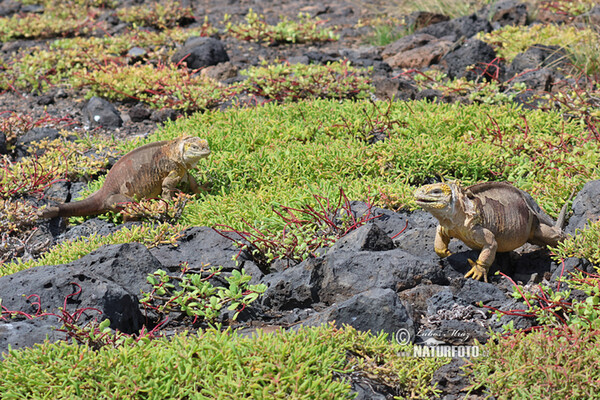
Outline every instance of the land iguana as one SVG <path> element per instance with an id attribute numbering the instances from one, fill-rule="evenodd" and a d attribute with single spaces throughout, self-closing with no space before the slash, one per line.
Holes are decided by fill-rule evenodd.
<path id="1" fill-rule="evenodd" d="M 168 141 L 159 141 L 142 146 L 128 153 L 116 162 L 107 175 L 102 188 L 83 200 L 49 207 L 41 210 L 38 214 L 41 218 L 46 218 L 95 215 L 118 209 L 118 203 L 134 201 L 134 199 L 151 198 L 161 195 L 164 199 L 170 199 L 174 193 L 177 185 L 182 181 L 188 181 L 191 190 L 195 193 L 199 193 L 199 186 L 188 170 L 194 168 L 200 159 L 208 156 L 210 151 L 206 140 L 190 136 L 184 136 Z"/>
<path id="2" fill-rule="evenodd" d="M 416 190 L 414 194 L 417 204 L 432 214 L 440 222 L 437 227 L 434 245 L 435 252 L 442 258 L 451 255 L 448 245 L 451 238 L 458 238 L 472 249 L 481 250 L 477 261 L 468 260 L 472 268 L 465 276 L 478 280 L 482 278 L 487 282 L 487 273 L 495 258 L 496 252 L 506 252 L 514 250 L 527 242 L 542 246 L 555 246 L 566 237 L 562 229 L 564 222 L 567 203 L 563 207 L 556 223 L 544 212 L 530 195 L 508 183 L 498 182 L 479 183 L 463 189 L 458 182 L 449 182 L 426 185 Z"/>

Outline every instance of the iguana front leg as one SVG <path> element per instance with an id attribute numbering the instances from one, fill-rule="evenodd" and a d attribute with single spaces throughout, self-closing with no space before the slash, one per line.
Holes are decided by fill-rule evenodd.
<path id="1" fill-rule="evenodd" d="M 452 254 L 449 250 L 448 247 L 451 237 L 448 233 L 447 230 L 440 225 L 438 225 L 436 230 L 436 234 L 434 242 L 434 249 L 437 255 L 442 258 L 449 256 Z"/>
<path id="2" fill-rule="evenodd" d="M 166 200 L 170 200 L 175 192 L 177 186 L 188 171 L 182 170 L 174 170 L 169 173 L 167 177 L 163 179 L 162 186 L 162 192 L 161 197 Z"/>
<path id="3" fill-rule="evenodd" d="M 471 277 L 476 280 L 481 280 L 482 277 L 487 284 L 488 281 L 487 276 L 489 269 L 495 258 L 497 247 L 495 236 L 490 230 L 481 227 L 474 230 L 474 234 L 472 238 L 476 243 L 482 244 L 482 249 L 477 260 L 475 262 L 470 259 L 468 261 L 471 266 L 471 270 L 465 274 L 465 278 Z"/>
<path id="4" fill-rule="evenodd" d="M 194 177 L 190 172 L 187 172 L 183 178 L 182 180 L 183 182 L 188 184 L 189 188 L 193 193 L 198 194 L 205 190 L 204 186 L 200 186 L 197 181 Z"/>

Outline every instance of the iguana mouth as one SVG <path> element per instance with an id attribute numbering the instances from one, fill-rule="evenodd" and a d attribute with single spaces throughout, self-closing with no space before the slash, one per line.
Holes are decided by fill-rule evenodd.
<path id="1" fill-rule="evenodd" d="M 427 204 L 438 203 L 439 201 L 440 200 L 432 199 L 416 199 L 416 203 L 419 204 Z"/>

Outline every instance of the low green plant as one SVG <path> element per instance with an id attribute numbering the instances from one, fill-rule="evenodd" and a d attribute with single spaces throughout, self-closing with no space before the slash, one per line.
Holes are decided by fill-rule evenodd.
<path id="1" fill-rule="evenodd" d="M 33 13 L 28 13 L 24 15 L 14 15 L 10 17 L 4 17 L 0 18 L 0 41 L 5 42 L 23 38 L 27 39 L 31 39 L 86 35 L 95 28 L 103 27 L 103 23 L 96 20 L 98 16 L 97 10 L 80 5 L 72 1 L 52 1 L 45 5 L 43 13 L 39 14 Z"/>
<path id="2" fill-rule="evenodd" d="M 320 28 L 324 21 L 312 17 L 306 13 L 299 13 L 296 21 L 292 21 L 285 16 L 281 16 L 281 21 L 275 26 L 267 24 L 264 20 L 264 16 L 258 14 L 250 8 L 245 18 L 247 23 L 233 24 L 229 21 L 230 16 L 226 14 L 223 22 L 226 26 L 225 31 L 231 35 L 241 40 L 260 42 L 283 43 L 299 43 L 316 42 L 333 41 L 339 38 L 332 30 Z"/>
<path id="3" fill-rule="evenodd" d="M 597 3 L 595 0 L 542 0 L 536 2 L 537 8 L 540 9 L 544 9 L 556 13 L 560 15 L 567 15 L 572 17 L 583 14 L 590 11 Z"/>
<path id="4" fill-rule="evenodd" d="M 536 44 L 559 46 L 565 49 L 567 53 L 565 61 L 571 63 L 582 72 L 589 74 L 600 71 L 600 64 L 597 57 L 599 37 L 597 32 L 589 28 L 579 28 L 569 24 L 562 25 L 549 24 L 545 25 L 517 26 L 507 26 L 490 33 L 481 33 L 477 36 L 494 47 L 498 56 L 503 58 L 510 62 L 519 54 Z"/>
<path id="5" fill-rule="evenodd" d="M 157 223 L 167 223 L 174 224 L 178 222 L 185 207 L 194 197 L 179 191 L 171 200 L 161 199 L 143 199 L 139 201 L 135 201 L 119 204 L 120 211 L 117 215 L 123 217 L 113 219 L 115 223 L 131 220 L 140 221 L 140 220 Z"/>
<path id="6" fill-rule="evenodd" d="M 179 68 L 172 64 L 160 64 L 156 66 L 149 64 L 121 65 L 110 64 L 96 70 L 79 73 L 75 82 L 80 85 L 89 87 L 88 97 L 95 95 L 110 99 L 121 99 L 132 98 L 146 103 L 155 108 L 168 108 L 185 110 L 191 112 L 213 108 L 227 96 L 225 89 L 210 79 L 199 76 L 183 68 Z"/>
<path id="7" fill-rule="evenodd" d="M 406 15 L 412 12 L 421 11 L 425 11 L 445 15 L 451 18 L 456 18 L 473 14 L 488 4 L 492 3 L 492 0 L 459 0 L 393 0 L 382 4 L 371 5 L 371 10 L 373 13 L 382 14 L 386 16 L 398 16 Z"/>
<path id="8" fill-rule="evenodd" d="M 578 230 L 556 246 L 553 251 L 556 255 L 555 259 L 557 260 L 570 258 L 583 258 L 588 260 L 595 265 L 600 265 L 600 220 L 596 221 L 590 221 L 584 229 Z"/>
<path id="9" fill-rule="evenodd" d="M 250 285 L 251 276 L 247 275 L 244 270 L 233 270 L 230 276 L 224 277 L 228 285 L 215 287 L 209 280 L 214 277 L 222 274 L 222 267 L 210 267 L 204 264 L 199 271 L 191 271 L 185 264 L 178 275 L 169 275 L 165 270 L 158 270 L 152 274 L 148 275 L 147 279 L 153 288 L 149 293 L 143 293 L 140 302 L 144 307 L 151 308 L 159 314 L 165 316 L 174 311 L 183 313 L 189 317 L 194 317 L 194 322 L 199 319 L 206 322 L 214 322 L 223 307 L 227 306 L 228 311 L 236 311 L 231 319 L 235 320 L 241 311 L 256 300 L 266 289 L 266 285 L 262 284 Z"/>
<path id="10" fill-rule="evenodd" d="M 12 161 L 7 158 L 0 159 L 0 169 L 4 171 L 0 178 L 0 198 L 6 198 L 28 194 L 40 193 L 57 180 L 66 178 L 75 179 L 81 177 L 90 177 L 95 175 L 102 169 L 106 167 L 109 157 L 114 154 L 110 151 L 103 152 L 99 150 L 95 153 L 95 157 L 91 157 L 84 153 L 91 149 L 82 143 L 74 143 L 67 145 L 61 138 L 50 141 L 46 139 L 34 144 L 30 148 L 31 154 L 18 161 Z"/>
<path id="11" fill-rule="evenodd" d="M 477 104 L 510 104 L 518 94 L 525 92 L 527 88 L 524 83 L 515 83 L 509 88 L 498 81 L 494 64 L 490 64 L 488 78 L 494 79 L 472 81 L 465 78 L 461 78 L 449 79 L 445 72 L 433 70 L 423 72 L 415 70 L 408 71 L 402 74 L 405 78 L 413 81 L 415 85 L 421 90 L 429 89 L 438 90 L 442 93 L 442 96 L 464 96 L 471 102 Z M 480 70 L 485 67 L 476 67 L 485 75 L 484 71 Z"/>
<path id="12" fill-rule="evenodd" d="M 192 21 L 195 19 L 192 8 L 188 6 L 183 6 L 179 1 L 169 0 L 161 0 L 156 2 L 150 2 L 146 4 L 123 7 L 117 10 L 117 16 L 123 21 L 141 26 L 147 26 L 154 27 L 158 29 L 164 29 L 171 28 L 179 24 Z"/>
<path id="13" fill-rule="evenodd" d="M 429 384 L 434 371 L 450 360 L 446 359 L 404 357 L 399 354 L 409 349 L 389 341 L 385 333 L 378 336 L 357 331 L 350 327 L 338 329 L 331 325 L 269 334 L 259 331 L 251 336 L 243 336 L 230 330 L 222 331 L 212 328 L 194 335 L 181 333 L 169 338 L 158 338 L 154 340 L 130 340 L 122 346 L 104 346 L 96 350 L 73 343 L 42 344 L 30 349 L 11 350 L 0 364 L 0 390 L 5 398 L 42 397 L 63 398 L 84 397 L 133 399 L 143 397 L 150 399 L 179 398 L 259 398 L 286 399 L 291 397 L 299 399 L 351 399 L 356 395 L 351 390 L 350 379 L 373 381 L 386 385 L 399 397 L 429 398 L 439 392 Z"/>
<path id="14" fill-rule="evenodd" d="M 184 29 L 180 27 L 153 32 L 135 28 L 120 35 L 97 37 L 78 37 L 55 40 L 48 45 L 42 45 L 17 52 L 2 74 L 6 78 L 0 81 L 0 89 L 21 90 L 37 90 L 44 91 L 52 85 L 65 84 L 77 84 L 77 75 L 98 69 L 103 66 L 113 63 L 125 65 L 129 62 L 128 52 L 134 45 L 146 49 L 145 58 L 167 64 L 177 45 L 193 36 L 209 36 L 217 31 L 206 20 L 202 26 Z"/>
<path id="15" fill-rule="evenodd" d="M 308 206 L 318 207 L 315 196 L 337 200 L 341 186 L 349 199 L 369 201 L 373 204 L 408 209 L 416 208 L 413 197 L 414 188 L 436 176 L 461 180 L 465 185 L 488 180 L 510 180 L 518 187 L 530 193 L 548 214 L 555 216 L 573 191 L 587 181 L 600 178 L 597 166 L 600 162 L 600 142 L 581 120 L 564 120 L 561 110 L 541 111 L 522 110 L 510 104 L 488 105 L 435 104 L 424 102 L 389 102 L 317 100 L 285 104 L 270 103 L 260 107 L 194 114 L 165 126 L 143 142 L 123 142 L 116 146 L 122 154 L 151 141 L 174 139 L 183 132 L 191 132 L 208 140 L 213 153 L 191 172 L 198 182 L 206 183 L 208 188 L 185 206 L 180 221 L 181 227 L 226 225 L 240 231 L 248 231 L 249 226 L 265 231 L 282 232 L 286 224 L 274 211 L 288 207 L 298 209 Z M 41 260 L 38 265 L 68 263 L 74 254 L 84 255 L 101 244 L 95 238 L 94 245 L 87 245 L 84 240 L 73 245 L 78 249 L 71 251 L 69 245 L 52 252 L 52 260 Z M 381 131 L 386 139 L 374 142 L 365 139 L 374 131 Z M 91 183 L 86 194 L 98 189 L 102 183 L 101 177 Z M 7 273 L 29 267 L 32 263 L 15 267 L 8 263 Z M 118 238 L 110 235 L 102 244 L 114 243 Z"/>
<path id="16" fill-rule="evenodd" d="M 371 32 L 365 36 L 365 41 L 370 44 L 376 46 L 385 46 L 396 41 L 397 40 L 402 37 L 414 33 L 412 27 L 406 26 L 402 19 L 387 15 L 385 17 L 379 16 L 358 21 L 358 27 L 364 27 L 366 26 L 371 28 Z"/>
<path id="17" fill-rule="evenodd" d="M 352 66 L 348 60 L 330 63 L 326 65 L 310 64 L 289 64 L 285 63 L 266 65 L 250 68 L 240 73 L 249 77 L 241 84 L 240 89 L 252 95 L 260 96 L 279 101 L 296 101 L 301 99 L 330 98 L 338 99 L 357 98 L 365 98 L 369 96 L 372 88 L 366 75 L 368 71 Z"/>
<path id="18" fill-rule="evenodd" d="M 34 208 L 31 203 L 20 199 L 10 200 L 0 198 L 0 231 L 2 236 L 0 238 L 0 265 L 18 257 L 25 257 L 30 258 L 48 249 L 49 244 L 47 241 L 39 243 L 31 242 L 31 238 L 33 237 L 36 230 L 37 217 Z"/>
<path id="19" fill-rule="evenodd" d="M 485 388 L 486 392 L 498 399 L 530 398 L 559 399 L 600 399 L 600 372 L 594 367 L 600 354 L 600 331 L 564 327 L 558 328 L 545 327 L 530 333 L 521 332 L 502 338 L 496 337 L 486 343 L 488 356 L 471 361 L 469 368 L 474 384 L 471 389 Z"/>
<path id="20" fill-rule="evenodd" d="M 268 272 L 273 260 L 285 260 L 289 264 L 296 264 L 310 257 L 315 257 L 318 251 L 331 246 L 340 238 L 378 216 L 372 214 L 370 205 L 364 215 L 356 216 L 353 211 L 350 202 L 341 188 L 337 201 L 314 195 L 317 206 L 309 204 L 295 208 L 283 206 L 273 212 L 284 222 L 284 228 L 280 231 L 274 232 L 249 225 L 250 231 L 240 231 L 228 226 L 218 225 L 218 232 L 223 236 L 235 242 L 241 249 L 246 251 L 252 259 L 263 271 Z"/>

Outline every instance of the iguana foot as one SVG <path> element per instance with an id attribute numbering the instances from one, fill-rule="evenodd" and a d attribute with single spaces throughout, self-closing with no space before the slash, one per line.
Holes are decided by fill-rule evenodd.
<path id="1" fill-rule="evenodd" d="M 440 258 L 444 258 L 449 256 L 452 255 L 448 248 L 440 249 L 436 248 L 434 249 L 436 253 Z"/>
<path id="2" fill-rule="evenodd" d="M 481 280 L 482 276 L 486 283 L 488 282 L 487 277 L 487 275 L 489 267 L 487 267 L 478 260 L 477 262 L 472 261 L 474 260 L 468 259 L 468 261 L 472 268 L 466 275 L 465 273 L 465 278 L 471 277 L 476 280 Z"/>

